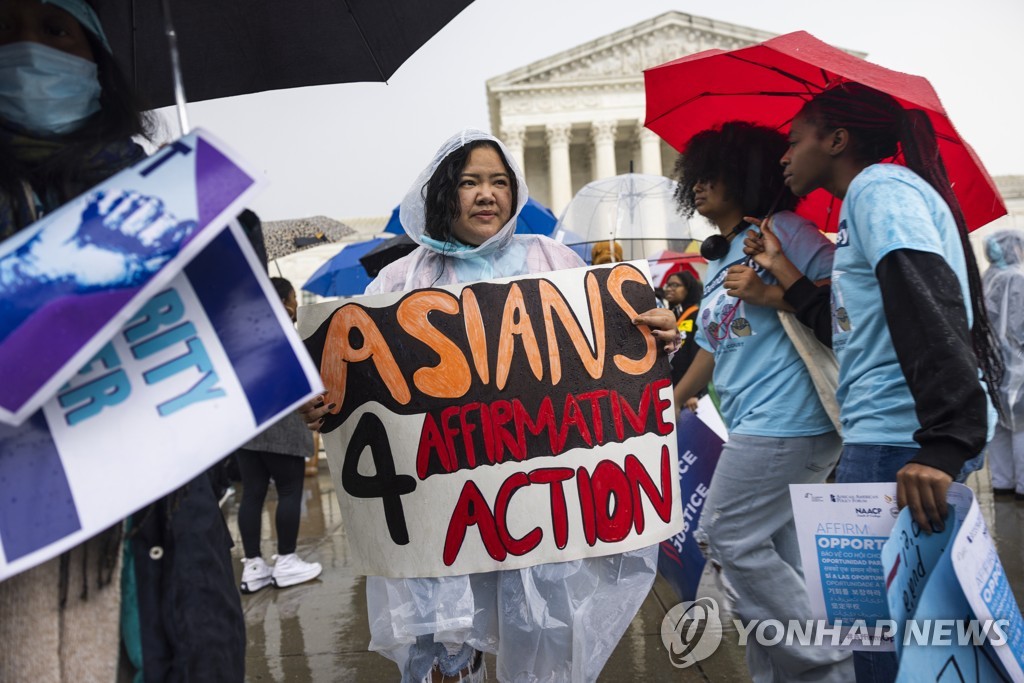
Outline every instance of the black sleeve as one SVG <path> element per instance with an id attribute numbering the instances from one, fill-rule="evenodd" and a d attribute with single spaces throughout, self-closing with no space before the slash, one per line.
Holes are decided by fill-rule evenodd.
<path id="1" fill-rule="evenodd" d="M 985 445 L 987 434 L 987 401 L 978 377 L 977 361 L 973 350 L 961 286 L 953 271 L 943 258 L 935 254 L 904 249 L 891 252 L 882 259 L 876 268 L 886 319 L 896 355 L 912 395 L 921 428 L 914 433 L 914 440 L 921 446 L 920 453 L 911 461 L 940 469 L 956 478 L 964 462 L 980 453 Z"/>
<path id="2" fill-rule="evenodd" d="M 830 285 L 817 285 L 804 276 L 783 293 L 783 299 L 795 309 L 795 314 L 798 320 L 813 331 L 817 339 L 828 347 L 832 348 L 832 330 L 831 289 Z"/>

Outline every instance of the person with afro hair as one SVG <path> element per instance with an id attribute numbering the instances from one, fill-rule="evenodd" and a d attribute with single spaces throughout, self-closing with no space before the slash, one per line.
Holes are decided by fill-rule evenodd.
<path id="1" fill-rule="evenodd" d="M 700 214 L 720 230 L 701 246 L 708 263 L 695 337 L 698 352 L 675 388 L 676 406 L 682 406 L 712 379 L 720 398 L 720 408 L 729 433 L 716 468 L 695 537 L 705 548 L 739 620 L 809 620 L 812 613 L 802 574 L 788 485 L 824 482 L 838 460 L 842 442 L 818 397 L 807 368 L 783 327 L 776 309 L 786 307 L 773 277 L 762 269 L 752 268 L 739 235 L 768 215 L 787 255 L 815 280 L 829 278 L 834 248 L 813 223 L 793 213 L 798 199 L 785 187 L 778 160 L 786 149 L 786 137 L 773 129 L 735 120 L 694 135 L 676 164 L 678 209 L 685 215 Z M 746 661 L 753 681 L 848 681 L 853 675 L 849 653 L 834 649 L 781 643 L 771 648 L 747 640 Z"/>

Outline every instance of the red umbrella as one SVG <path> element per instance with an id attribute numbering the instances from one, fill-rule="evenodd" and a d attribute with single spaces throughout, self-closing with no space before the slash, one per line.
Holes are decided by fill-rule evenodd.
<path id="1" fill-rule="evenodd" d="M 955 193 L 962 207 L 969 230 L 974 230 L 1007 213 L 1005 206 L 990 176 L 971 147 L 958 134 L 930 83 L 924 78 L 887 69 L 843 52 L 802 31 L 776 37 L 763 43 L 731 51 L 713 49 L 678 59 L 644 71 L 647 112 L 645 125 L 680 151 L 695 133 L 730 120 L 747 120 L 785 130 L 804 102 L 830 86 L 853 80 L 891 95 L 906 108 L 925 110 L 935 129 L 941 153 Z M 831 232 L 836 228 L 839 202 L 823 190 L 817 190 L 807 197 L 797 210 Z"/>
<path id="2" fill-rule="evenodd" d="M 669 250 L 664 250 L 648 258 L 649 266 L 653 282 L 655 287 L 663 287 L 670 275 L 679 272 L 688 272 L 699 280 L 703 280 L 707 265 L 706 260 L 698 254 L 677 252 Z"/>

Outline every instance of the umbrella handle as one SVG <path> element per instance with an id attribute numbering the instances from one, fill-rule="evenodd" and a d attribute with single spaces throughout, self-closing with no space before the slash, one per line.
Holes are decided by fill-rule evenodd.
<path id="1" fill-rule="evenodd" d="M 162 0 L 161 4 L 165 33 L 167 37 L 171 64 L 177 115 L 182 136 L 186 135 L 191 131 L 186 106 L 186 100 L 181 72 L 179 51 L 178 50 L 176 34 L 171 17 L 169 0 Z"/>

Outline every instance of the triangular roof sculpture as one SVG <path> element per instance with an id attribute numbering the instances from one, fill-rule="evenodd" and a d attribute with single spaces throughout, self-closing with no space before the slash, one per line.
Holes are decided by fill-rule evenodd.
<path id="1" fill-rule="evenodd" d="M 508 97 L 515 98 L 517 93 L 555 88 L 623 87 L 630 90 L 643 87 L 643 70 L 685 55 L 712 48 L 731 50 L 772 38 L 777 34 L 675 11 L 671 11 L 653 18 L 490 79 L 486 82 L 492 129 L 497 132 L 500 127 L 500 99 Z M 865 54 L 851 51 L 859 57 Z"/>
<path id="2" fill-rule="evenodd" d="M 575 192 L 591 181 L 634 171 L 654 175 L 666 175 L 678 154 L 643 125 L 645 115 L 644 70 L 706 49 L 734 50 L 767 40 L 775 36 L 768 32 L 672 11 L 490 79 L 486 84 L 491 127 L 523 169 L 532 194 L 558 214 L 565 208 Z"/>

